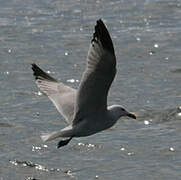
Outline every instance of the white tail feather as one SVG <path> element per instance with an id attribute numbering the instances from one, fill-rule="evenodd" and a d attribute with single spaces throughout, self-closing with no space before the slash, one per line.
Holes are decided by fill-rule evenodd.
<path id="1" fill-rule="evenodd" d="M 54 132 L 42 134 L 41 137 L 41 138 L 44 142 L 52 140 L 60 136 L 62 132 L 60 131 L 54 131 Z"/>
<path id="2" fill-rule="evenodd" d="M 60 130 L 61 131 L 55 131 L 50 133 L 46 133 L 41 135 L 41 138 L 44 142 L 49 141 L 55 139 L 59 137 L 72 137 L 74 133 L 73 132 L 72 126 L 70 125 L 66 127 L 65 128 Z"/>

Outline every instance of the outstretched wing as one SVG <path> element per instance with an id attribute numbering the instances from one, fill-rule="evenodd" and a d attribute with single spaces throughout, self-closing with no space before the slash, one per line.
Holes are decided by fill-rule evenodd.
<path id="1" fill-rule="evenodd" d="M 74 111 L 74 107 L 76 92 L 76 90 L 67 86 L 66 86 L 62 83 L 60 83 L 55 79 L 41 69 L 35 64 L 32 64 L 32 70 L 33 70 L 36 81 L 37 86 L 39 87 L 41 91 L 45 93 L 50 99 L 53 103 L 57 109 L 62 115 L 68 123 L 71 123 L 73 118 Z"/>
<path id="2" fill-rule="evenodd" d="M 109 89 L 114 78 L 116 73 L 116 59 L 113 44 L 111 38 L 107 29 L 102 20 L 98 20 L 95 29 L 88 53 L 86 70 L 83 74 L 79 87 L 76 98 L 75 111 L 74 117 L 73 124 L 75 124 L 85 117 L 92 113 L 104 110 L 107 108 L 107 97 Z"/>

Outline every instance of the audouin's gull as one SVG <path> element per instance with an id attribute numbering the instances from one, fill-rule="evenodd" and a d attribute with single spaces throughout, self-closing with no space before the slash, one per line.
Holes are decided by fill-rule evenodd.
<path id="1" fill-rule="evenodd" d="M 46 134 L 42 135 L 41 137 L 43 141 L 47 141 L 52 140 L 59 137 L 67 138 L 67 139 L 59 141 L 57 148 L 61 147 L 68 144 L 70 140 L 74 137 L 79 137 L 88 136 L 99 132 L 109 128 L 113 126 L 121 116 L 127 116 L 136 119 L 135 115 L 127 111 L 122 107 L 118 105 L 107 106 L 107 97 L 109 89 L 114 78 L 116 73 L 116 59 L 113 44 L 111 38 L 107 29 L 102 20 L 100 18 L 97 22 L 93 36 L 88 53 L 87 62 L 86 68 L 81 80 L 78 90 L 76 90 L 61 83 L 39 68 L 36 64 L 32 64 L 32 70 L 34 71 L 34 75 L 36 79 L 36 83 L 40 90 L 46 94 L 50 99 L 56 107 L 59 112 L 65 119 L 69 125 L 61 130 Z"/>

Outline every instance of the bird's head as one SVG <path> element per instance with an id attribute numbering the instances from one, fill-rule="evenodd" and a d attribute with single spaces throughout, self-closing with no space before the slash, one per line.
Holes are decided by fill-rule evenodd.
<path id="1" fill-rule="evenodd" d="M 114 117 L 118 119 L 119 118 L 123 116 L 126 116 L 131 118 L 136 119 L 136 115 L 125 110 L 122 106 L 118 105 L 111 105 L 113 106 L 109 106 L 108 109 L 109 110 L 111 111 L 112 115 L 116 116 Z"/>

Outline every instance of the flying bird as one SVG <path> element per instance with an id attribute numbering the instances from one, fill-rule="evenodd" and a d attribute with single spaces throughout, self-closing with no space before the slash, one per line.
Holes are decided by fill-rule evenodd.
<path id="1" fill-rule="evenodd" d="M 37 85 L 44 94 L 46 94 L 53 103 L 59 112 L 64 118 L 68 124 L 68 126 L 55 132 L 44 134 L 41 137 L 44 142 L 52 140 L 59 137 L 64 138 L 59 141 L 57 145 L 57 149 L 68 144 L 72 138 L 88 136 L 99 132 L 107 129 L 111 127 L 123 116 L 127 116 L 136 120 L 136 116 L 123 108 L 122 106 L 118 105 L 107 106 L 107 100 L 108 92 L 116 74 L 116 59 L 113 44 L 109 33 L 105 25 L 100 18 L 95 25 L 95 31 L 93 35 L 88 53 L 87 59 L 87 63 L 86 68 L 83 74 L 81 79 L 80 84 L 77 90 L 70 87 L 58 81 L 40 68 L 36 64 L 32 64 L 32 70 L 33 70 Z"/>

